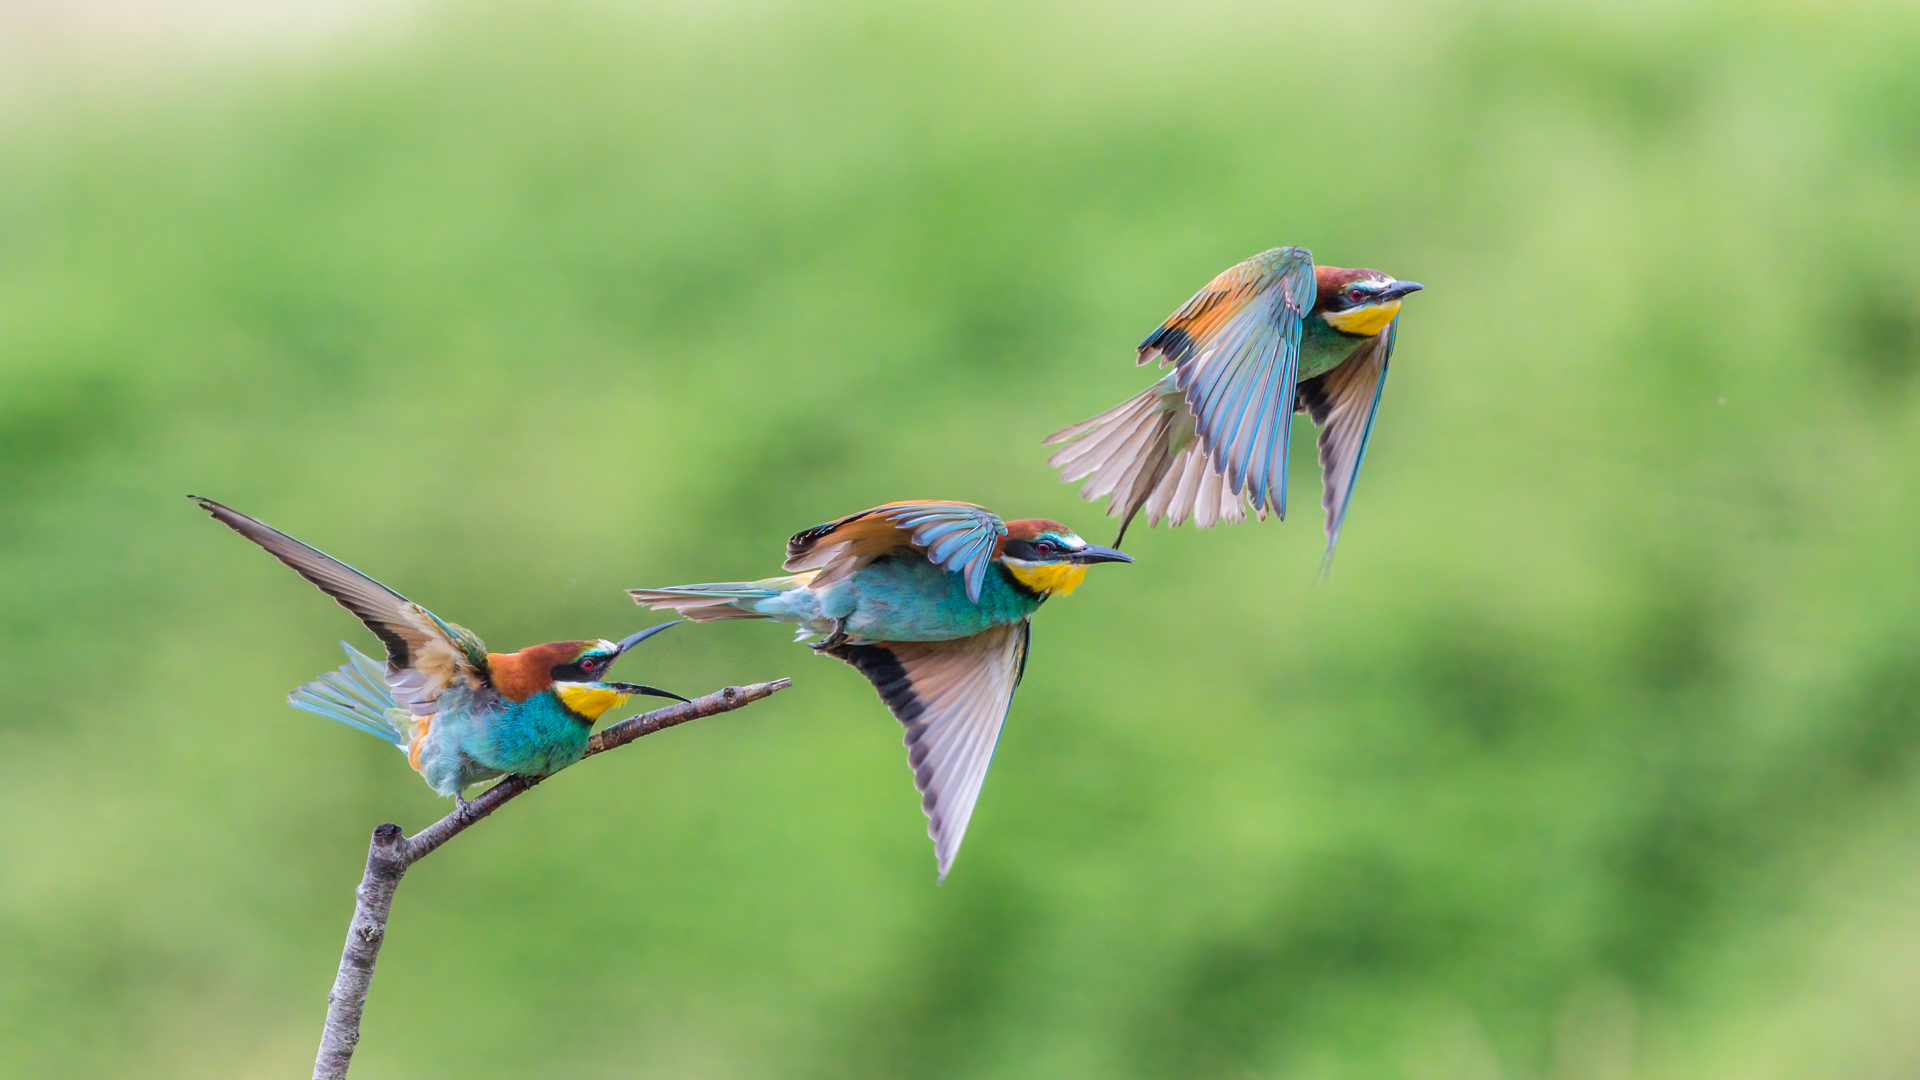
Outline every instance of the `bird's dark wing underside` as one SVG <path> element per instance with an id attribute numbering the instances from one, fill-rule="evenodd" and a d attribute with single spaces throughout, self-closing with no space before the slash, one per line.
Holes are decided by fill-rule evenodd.
<path id="1" fill-rule="evenodd" d="M 1397 329 L 1397 319 L 1333 370 L 1299 384 L 1300 410 L 1307 412 L 1320 431 L 1318 443 L 1323 480 L 1322 504 L 1326 514 L 1327 547 L 1322 567 L 1331 563 L 1362 464 L 1386 377 Z"/>
<path id="2" fill-rule="evenodd" d="M 939 642 L 844 644 L 826 651 L 858 668 L 873 683 L 882 700 L 906 728 L 904 740 L 936 850 L 938 873 L 943 880 L 959 850 L 1015 690 L 1023 676 L 1029 647 L 1030 623 L 1023 621 L 1016 625 L 997 627 L 969 638 Z"/>

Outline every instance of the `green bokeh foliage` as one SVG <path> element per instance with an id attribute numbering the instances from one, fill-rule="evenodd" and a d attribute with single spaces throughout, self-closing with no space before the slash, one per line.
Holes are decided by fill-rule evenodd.
<path id="1" fill-rule="evenodd" d="M 694 1077 L 1881 1077 L 1915 1070 L 1920 931 L 1920 468 L 1920 19 L 1901 5 L 868 5 L 447 7 L 316 55 L 122 87 L 26 89 L 0 130 L 0 743 L 0 1043 L 9 1075 L 291 1075 L 306 1067 L 371 826 L 443 812 L 387 747 L 281 706 L 284 691 L 339 661 L 332 639 L 372 640 L 305 584 L 192 509 L 188 491 L 232 502 L 355 564 L 502 647 L 644 626 L 620 588 L 771 573 L 787 533 L 889 498 L 957 498 L 1109 532 L 1046 468 L 1038 438 L 1137 389 L 1130 347 L 1209 275 L 1282 242 L 1429 284 L 1414 300 L 1339 562 L 1324 585 L 1312 454 L 1296 453 L 1292 519 L 1229 530 L 1135 532 L 1136 566 L 1105 568 L 1038 618 L 1034 658 L 954 876 L 939 888 L 893 724 L 857 675 L 751 623 L 675 629 L 623 671 L 686 692 L 790 673 L 793 692 L 572 771 L 419 867 L 399 896 L 355 1074 Z"/>

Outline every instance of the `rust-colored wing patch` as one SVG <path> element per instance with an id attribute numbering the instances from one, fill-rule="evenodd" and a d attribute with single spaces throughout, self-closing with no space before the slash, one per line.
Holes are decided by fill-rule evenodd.
<path id="1" fill-rule="evenodd" d="M 978 601 L 986 570 L 1007 527 L 998 516 L 978 505 L 957 502 L 907 501 L 882 505 L 797 533 L 789 540 L 784 570 L 818 572 L 810 584 L 817 589 L 841 580 L 882 555 L 902 547 L 918 548 L 933 564 L 964 575 L 970 598 Z"/>

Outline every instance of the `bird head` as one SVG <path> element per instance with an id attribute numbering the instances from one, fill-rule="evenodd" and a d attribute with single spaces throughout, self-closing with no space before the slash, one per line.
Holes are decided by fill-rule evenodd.
<path id="1" fill-rule="evenodd" d="M 530 647 L 513 654 L 489 654 L 489 664 L 495 688 L 512 701 L 523 701 L 544 690 L 551 690 L 566 708 L 589 723 L 637 693 L 686 701 L 682 696 L 650 686 L 606 680 L 606 672 L 626 651 L 677 622 L 668 622 L 649 628 L 616 642 L 607 640 L 554 642 Z"/>
<path id="2" fill-rule="evenodd" d="M 1041 595 L 1069 595 L 1081 583 L 1089 565 L 1102 562 L 1133 562 L 1132 557 L 1116 549 L 1090 544 L 1062 524 L 1046 519 L 1024 519 L 1006 522 L 1007 534 L 1001 538 L 997 558 L 1022 585 Z"/>
<path id="3" fill-rule="evenodd" d="M 1316 301 L 1313 312 L 1334 329 L 1343 333 L 1363 337 L 1371 337 L 1381 332 L 1399 312 L 1402 297 L 1425 288 L 1421 283 L 1397 280 L 1377 270 L 1317 266 L 1315 270 L 1317 287 Z"/>

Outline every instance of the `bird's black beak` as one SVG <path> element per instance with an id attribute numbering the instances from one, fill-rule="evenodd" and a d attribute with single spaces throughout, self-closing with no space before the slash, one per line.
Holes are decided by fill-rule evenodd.
<path id="1" fill-rule="evenodd" d="M 1089 545 L 1083 549 L 1073 553 L 1073 562 L 1083 564 L 1110 562 L 1131 563 L 1135 560 L 1129 555 L 1114 548 L 1095 545 Z"/>
<path id="2" fill-rule="evenodd" d="M 632 695 L 641 695 L 661 697 L 685 702 L 690 700 L 677 694 L 647 685 L 618 682 L 609 682 L 604 685 L 620 692 Z M 683 620 L 675 620 L 653 626 L 629 636 L 616 643 L 619 651 L 614 660 L 638 644 L 678 623 Z"/>
<path id="3" fill-rule="evenodd" d="M 682 620 L 673 620 L 646 629 L 629 636 L 616 643 L 620 655 L 654 635 L 678 624 Z"/>
<path id="4" fill-rule="evenodd" d="M 685 702 L 690 700 L 675 693 L 647 685 L 621 682 L 611 682 L 604 685 L 619 692 L 631 695 L 640 695 L 660 697 Z"/>
<path id="5" fill-rule="evenodd" d="M 1424 285 L 1414 281 L 1396 281 L 1385 289 L 1379 295 L 1379 300 L 1393 300 L 1424 289 Z"/>

